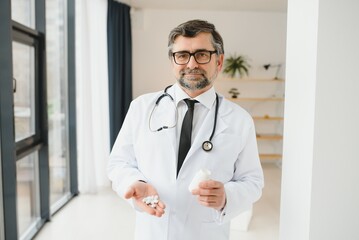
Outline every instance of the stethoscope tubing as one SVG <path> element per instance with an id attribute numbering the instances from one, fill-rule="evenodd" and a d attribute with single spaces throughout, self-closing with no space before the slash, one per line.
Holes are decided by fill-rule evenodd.
<path id="1" fill-rule="evenodd" d="M 173 97 L 168 93 L 167 94 L 168 87 L 169 89 L 172 85 L 165 87 L 163 94 L 162 94 L 158 97 L 152 110 L 149 117 L 149 130 L 153 132 L 157 132 L 161 131 L 165 129 L 174 128 L 177 124 L 178 119 L 177 106 L 175 105 Z M 165 126 L 165 125 L 157 129 L 152 129 L 151 126 L 151 121 L 153 114 L 155 110 L 158 106 L 161 101 L 164 97 L 169 97 L 173 103 L 176 110 L 175 122 L 173 125 L 169 126 Z M 219 105 L 219 98 L 217 92 L 216 94 L 216 103 L 214 120 L 213 127 L 209 140 L 204 141 L 202 145 L 202 149 L 207 152 L 212 150 L 213 148 L 212 139 L 215 133 L 216 128 L 217 120 Z"/>

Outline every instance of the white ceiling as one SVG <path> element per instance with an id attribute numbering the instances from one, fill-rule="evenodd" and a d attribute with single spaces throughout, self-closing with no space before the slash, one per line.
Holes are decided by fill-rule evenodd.
<path id="1" fill-rule="evenodd" d="M 199 10 L 211 10 L 234 11 L 265 11 L 286 12 L 287 8 L 287 0 L 117 0 L 127 4 L 134 8 L 147 9 L 162 9 Z"/>

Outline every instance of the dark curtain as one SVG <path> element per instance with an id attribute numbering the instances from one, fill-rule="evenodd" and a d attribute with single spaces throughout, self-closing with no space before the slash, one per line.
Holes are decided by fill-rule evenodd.
<path id="1" fill-rule="evenodd" d="M 110 146 L 112 147 L 123 122 L 132 98 L 132 45 L 131 32 L 130 9 L 128 5 L 111 0 L 108 0 L 107 34 L 108 40 L 108 59 L 109 81 L 109 95 L 110 129 Z"/>

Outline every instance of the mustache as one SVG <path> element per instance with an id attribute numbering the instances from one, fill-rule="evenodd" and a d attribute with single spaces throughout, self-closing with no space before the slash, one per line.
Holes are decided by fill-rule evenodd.
<path id="1" fill-rule="evenodd" d="M 203 70 L 199 69 L 182 69 L 184 70 L 180 70 L 180 74 L 182 75 L 189 74 L 200 74 L 204 75 L 207 73 Z"/>

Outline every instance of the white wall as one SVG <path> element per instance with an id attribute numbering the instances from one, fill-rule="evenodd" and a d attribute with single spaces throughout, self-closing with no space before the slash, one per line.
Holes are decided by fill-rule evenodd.
<path id="1" fill-rule="evenodd" d="M 359 109 L 357 105 L 359 101 L 359 84 L 356 67 L 359 53 L 359 31 L 357 25 L 359 21 L 359 2 L 350 0 L 339 1 L 329 0 L 304 1 L 298 0 L 288 0 L 288 18 L 287 63 L 284 150 L 281 209 L 280 239 L 285 240 L 313 240 L 324 239 L 329 240 L 346 239 L 350 240 L 359 239 L 359 188 L 358 159 Z"/>
<path id="2" fill-rule="evenodd" d="M 311 207 L 311 224 L 310 239 L 359 239 L 359 157 L 358 153 L 359 119 L 359 81 L 357 69 L 359 50 L 359 30 L 358 26 L 359 18 L 359 1 L 348 0 L 338 1 L 319 0 L 319 5 L 317 69 L 316 106 L 315 116 L 313 176 Z"/>
<path id="3" fill-rule="evenodd" d="M 312 172 L 313 143 L 314 127 L 314 112 L 316 77 L 316 69 L 317 17 L 317 9 L 318 1 L 290 1 L 288 4 L 288 14 L 287 61 L 285 118 L 283 152 L 282 178 L 281 211 L 280 219 L 281 223 L 281 239 L 300 240 L 304 240 L 309 239 L 311 182 Z"/>
<path id="4" fill-rule="evenodd" d="M 134 97 L 149 92 L 161 90 L 166 86 L 175 82 L 167 55 L 167 38 L 170 31 L 175 27 L 181 23 L 191 19 L 203 19 L 213 23 L 221 34 L 224 40 L 224 47 L 227 55 L 235 53 L 247 55 L 251 60 L 252 67 L 250 71 L 251 76 L 256 77 L 274 77 L 274 71 L 265 71 L 262 66 L 267 63 L 275 64 L 280 63 L 284 64 L 285 60 L 286 20 L 286 13 L 277 13 L 225 11 L 200 11 L 196 10 L 192 11 L 174 10 L 133 10 L 132 15 L 133 61 L 133 93 Z"/>

